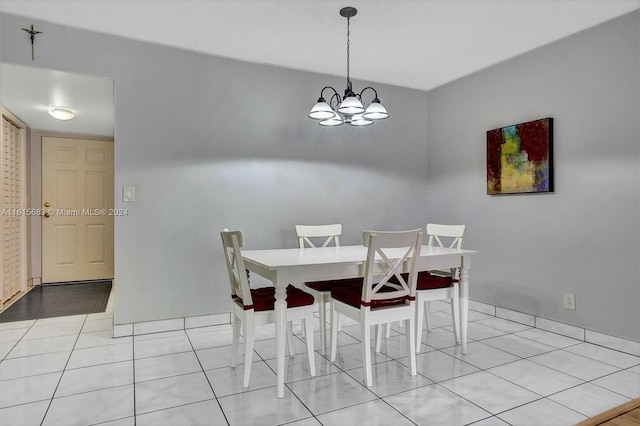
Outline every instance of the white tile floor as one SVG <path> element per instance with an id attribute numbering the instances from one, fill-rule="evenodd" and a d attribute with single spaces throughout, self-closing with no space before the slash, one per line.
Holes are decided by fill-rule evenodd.
<path id="1" fill-rule="evenodd" d="M 0 324 L 0 425 L 174 425 L 404 425 L 421 424 L 444 425 L 569 425 L 640 396 L 640 358 L 476 312 L 470 312 L 469 353 L 463 356 L 454 341 L 446 303 L 432 303 L 432 320 L 436 328 L 430 333 L 424 332 L 423 345 L 417 358 L 419 375 L 413 379 L 409 376 L 402 328 L 395 328 L 391 337 L 383 342 L 382 353 L 374 356 L 374 387 L 363 386 L 358 326 L 346 323 L 340 337 L 337 362 L 333 363 L 316 353 L 317 378 L 309 378 L 303 341 L 296 341 L 296 357 L 287 360 L 287 380 L 284 400 L 276 398 L 274 327 L 259 328 L 249 391 L 241 388 L 243 367 L 233 370 L 228 367 L 231 333 L 229 325 L 114 339 L 111 335 L 112 310 L 105 313 Z M 316 348 L 320 340 L 316 331 Z"/>

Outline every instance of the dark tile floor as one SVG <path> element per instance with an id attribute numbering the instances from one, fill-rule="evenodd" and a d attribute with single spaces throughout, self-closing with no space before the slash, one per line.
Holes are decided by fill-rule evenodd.
<path id="1" fill-rule="evenodd" d="M 6 310 L 0 314 L 0 323 L 65 316 L 105 312 L 112 284 L 110 281 L 98 281 L 58 284 L 48 284 L 36 286 Z"/>

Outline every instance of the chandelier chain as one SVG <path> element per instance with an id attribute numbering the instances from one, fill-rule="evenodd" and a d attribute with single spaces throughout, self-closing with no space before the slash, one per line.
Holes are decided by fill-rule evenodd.
<path id="1" fill-rule="evenodd" d="M 347 21 L 347 83 L 349 86 L 350 80 L 350 19 L 348 16 Z"/>

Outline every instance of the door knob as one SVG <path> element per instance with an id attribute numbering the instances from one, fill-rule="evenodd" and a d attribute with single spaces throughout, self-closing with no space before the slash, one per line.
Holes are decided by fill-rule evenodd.
<path id="1" fill-rule="evenodd" d="M 48 201 L 44 203 L 44 207 L 50 207 L 51 205 Z"/>

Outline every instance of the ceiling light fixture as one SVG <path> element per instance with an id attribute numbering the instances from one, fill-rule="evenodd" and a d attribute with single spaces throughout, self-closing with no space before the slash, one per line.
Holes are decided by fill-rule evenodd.
<path id="1" fill-rule="evenodd" d="M 51 107 L 53 108 L 49 108 L 48 113 L 53 117 L 59 120 L 67 121 L 72 119 L 76 116 L 75 112 L 67 108 L 61 107 Z"/>
<path id="2" fill-rule="evenodd" d="M 350 7 L 345 7 L 340 10 L 340 15 L 347 18 L 347 87 L 342 98 L 332 86 L 325 86 L 321 91 L 320 97 L 308 115 L 311 119 L 320 120 L 319 124 L 323 126 L 336 126 L 346 123 L 355 126 L 366 126 L 374 123 L 375 120 L 387 118 L 389 115 L 385 107 L 381 104 L 376 91 L 373 87 L 366 87 L 358 94 L 354 93 L 352 89 L 352 84 L 350 80 L 350 19 L 357 14 L 357 9 Z M 374 97 L 370 105 L 365 109 L 362 103 L 362 94 L 368 90 L 374 91 Z M 326 89 L 333 91 L 328 104 L 323 95 Z"/>

